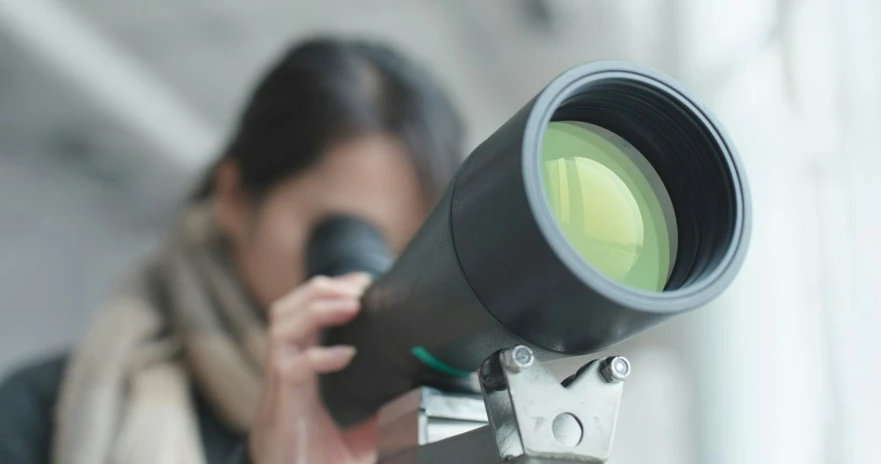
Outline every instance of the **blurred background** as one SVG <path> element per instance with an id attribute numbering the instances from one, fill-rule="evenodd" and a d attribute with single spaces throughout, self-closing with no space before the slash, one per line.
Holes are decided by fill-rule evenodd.
<path id="1" fill-rule="evenodd" d="M 469 124 L 469 149 L 487 136 L 559 72 L 580 62 L 609 58 L 633 60 L 659 69 L 683 82 L 716 113 L 736 143 L 749 174 L 755 210 L 753 240 L 744 270 L 726 295 L 711 306 L 675 320 L 614 350 L 630 357 L 635 369 L 626 390 L 612 464 L 881 463 L 881 346 L 881 206 L 881 155 L 876 147 L 881 118 L 881 3 L 870 0 L 318 0 L 0 0 L 0 378 L 23 362 L 67 348 L 78 339 L 120 273 L 156 244 L 178 201 L 218 151 L 250 86 L 271 60 L 292 41 L 318 32 L 363 35 L 387 40 L 425 63 L 451 92 Z"/>

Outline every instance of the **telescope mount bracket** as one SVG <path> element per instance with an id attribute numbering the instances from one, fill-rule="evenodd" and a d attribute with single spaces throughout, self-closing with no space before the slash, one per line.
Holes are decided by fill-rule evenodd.
<path id="1" fill-rule="evenodd" d="M 536 359 L 533 352 L 527 346 L 520 345 L 494 353 L 486 359 L 477 374 L 482 395 L 444 392 L 428 387 L 422 387 L 402 396 L 385 406 L 380 413 L 379 450 L 380 463 L 389 464 L 489 463 L 554 464 L 570 463 L 593 464 L 606 462 L 610 456 L 623 389 L 623 382 L 630 373 L 630 365 L 625 357 L 610 357 L 589 362 L 562 383 Z"/>

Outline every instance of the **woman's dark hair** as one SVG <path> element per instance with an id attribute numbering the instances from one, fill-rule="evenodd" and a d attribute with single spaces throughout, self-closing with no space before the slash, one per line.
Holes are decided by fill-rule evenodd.
<path id="1" fill-rule="evenodd" d="M 258 200 L 279 183 L 311 166 L 331 144 L 366 134 L 385 133 L 400 139 L 411 159 L 429 199 L 436 200 L 454 174 L 462 157 L 462 124 L 453 106 L 436 83 L 425 70 L 385 45 L 367 41 L 317 38 L 299 44 L 288 51 L 262 79 L 249 100 L 232 139 L 222 157 L 234 161 L 240 170 L 240 182 L 248 195 Z M 210 175 L 195 198 L 204 198 L 210 194 L 212 180 Z"/>

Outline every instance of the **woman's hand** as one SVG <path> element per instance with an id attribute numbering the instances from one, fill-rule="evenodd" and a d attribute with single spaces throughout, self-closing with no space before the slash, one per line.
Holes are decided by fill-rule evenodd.
<path id="1" fill-rule="evenodd" d="M 317 387 L 317 374 L 339 371 L 347 366 L 355 355 L 355 348 L 350 346 L 323 347 L 319 345 L 319 333 L 323 328 L 345 324 L 353 319 L 360 310 L 359 299 L 371 280 L 365 274 L 352 274 L 338 278 L 315 277 L 274 304 L 270 311 L 270 337 L 264 389 L 256 419 L 251 433 L 249 445 L 252 461 L 256 464 L 325 464 L 370 463 L 376 460 L 375 437 L 375 417 L 353 428 L 343 431 L 338 428 L 323 405 Z"/>

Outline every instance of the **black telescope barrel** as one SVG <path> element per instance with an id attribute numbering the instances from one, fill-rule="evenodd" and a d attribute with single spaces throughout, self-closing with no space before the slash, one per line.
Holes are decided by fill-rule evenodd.
<path id="1" fill-rule="evenodd" d="M 626 339 L 674 315 L 704 305 L 726 288 L 737 272 L 746 252 L 750 222 L 750 201 L 744 173 L 730 140 L 709 112 L 671 78 L 626 62 L 598 62 L 579 66 L 559 76 L 470 154 L 423 226 L 393 267 L 370 287 L 364 297 L 362 313 L 351 324 L 328 331 L 327 344 L 354 344 L 359 350 L 351 365 L 342 371 L 321 377 L 321 393 L 333 417 L 344 426 L 364 419 L 389 400 L 438 376 L 465 377 L 494 351 L 524 342 L 544 357 L 575 355 L 598 351 Z M 657 172 L 670 196 L 678 227 L 678 250 L 665 289 L 655 292 L 633 289 L 604 276 L 580 256 L 558 227 L 544 195 L 540 162 L 542 136 L 550 121 L 580 121 L 605 128 L 633 144 Z"/>

